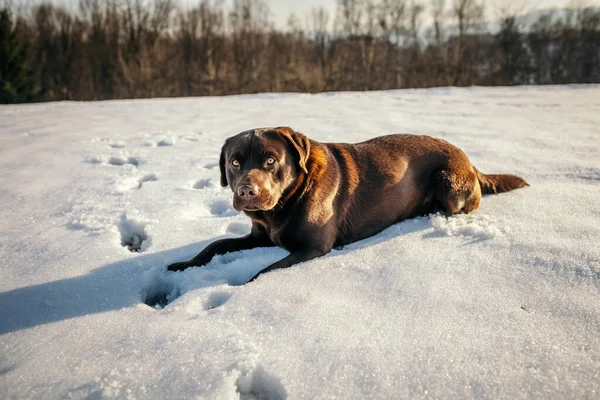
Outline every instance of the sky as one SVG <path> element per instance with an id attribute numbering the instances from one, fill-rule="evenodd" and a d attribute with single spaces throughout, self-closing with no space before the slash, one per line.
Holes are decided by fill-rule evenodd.
<path id="1" fill-rule="evenodd" d="M 338 0 L 264 0 L 268 5 L 270 13 L 270 20 L 274 22 L 276 27 L 285 30 L 289 17 L 293 13 L 299 18 L 302 28 L 306 27 L 312 9 L 322 7 L 328 11 L 330 18 L 329 23 L 332 24 Z M 593 6 L 600 6 L 600 0 L 480 0 L 485 2 L 485 20 L 498 20 L 499 10 L 507 7 L 512 10 L 521 10 L 521 15 L 532 11 L 551 8 L 563 8 L 579 4 Z M 3 0 L 22 5 L 43 2 L 50 2 L 55 4 L 69 7 L 77 4 L 80 0 Z M 201 0 L 174 0 L 175 3 L 186 7 L 197 5 Z M 432 22 L 427 9 L 420 22 L 426 26 Z M 227 7 L 232 4 L 234 0 L 222 0 Z M 445 0 L 447 7 L 455 0 Z M 424 4 L 429 4 L 431 0 L 419 0 Z M 140 0 L 150 2 L 153 0 Z M 211 0 L 218 3 L 218 0 Z"/>
<path id="2" fill-rule="evenodd" d="M 337 0 L 266 0 L 271 11 L 271 17 L 277 21 L 282 21 L 276 25 L 281 26 L 288 20 L 289 15 L 293 12 L 298 15 L 302 22 L 304 23 L 312 8 L 317 8 L 321 6 L 328 10 L 331 16 L 334 16 Z M 525 12 L 541 9 L 555 7 L 559 8 L 566 7 L 575 2 L 572 0 L 530 0 L 526 2 Z M 489 0 L 485 2 L 486 4 L 486 15 L 488 19 L 495 19 L 494 14 L 498 7 L 518 7 L 517 5 L 523 3 L 523 1 L 508 0 Z M 583 1 L 587 4 L 596 5 L 600 5 L 600 1 L 597 0 Z M 451 4 L 453 0 L 446 0 L 446 4 Z M 429 3 L 429 1 L 425 0 L 424 3 Z"/>

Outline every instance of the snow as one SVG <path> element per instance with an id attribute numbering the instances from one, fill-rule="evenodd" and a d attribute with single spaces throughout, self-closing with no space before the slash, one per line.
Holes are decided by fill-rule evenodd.
<path id="1" fill-rule="evenodd" d="M 557 86 L 551 87 L 442 89 L 322 94 L 268 94 L 222 97 L 112 101 L 83 103 L 64 102 L 0 107 L 0 398 L 142 398 L 271 399 L 356 398 L 594 398 L 600 396 L 600 144 L 600 86 Z M 224 138 L 251 127 L 289 125 L 317 140 L 352 142 L 395 131 L 439 136 L 462 148 L 481 172 L 518 174 L 526 179 L 532 187 L 500 195 L 486 196 L 476 213 L 447 217 L 432 215 L 402 222 L 375 236 L 306 263 L 261 276 L 256 282 L 241 285 L 260 269 L 288 254 L 281 248 L 257 249 L 216 257 L 207 267 L 166 274 L 166 264 L 191 257 L 216 238 L 240 236 L 250 231 L 250 221 L 231 208 L 231 192 L 219 186 L 218 157 Z"/>

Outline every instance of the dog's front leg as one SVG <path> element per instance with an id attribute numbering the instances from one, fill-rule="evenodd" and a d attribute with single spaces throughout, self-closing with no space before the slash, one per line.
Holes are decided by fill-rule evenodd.
<path id="1" fill-rule="evenodd" d="M 314 250 L 297 251 L 292 253 L 286 257 L 278 261 L 258 272 L 255 276 L 251 278 L 248 282 L 252 282 L 260 275 L 265 273 L 276 269 L 287 268 L 295 264 L 307 261 L 323 255 L 327 253 L 328 251 L 313 249 Z"/>
<path id="2" fill-rule="evenodd" d="M 210 244 L 200 253 L 188 261 L 174 263 L 168 266 L 168 270 L 173 271 L 182 271 L 189 267 L 200 267 L 206 265 L 214 256 L 259 247 L 269 247 L 274 245 L 270 239 L 265 235 L 257 234 L 254 232 L 246 236 L 239 238 L 229 238 L 216 241 Z"/>

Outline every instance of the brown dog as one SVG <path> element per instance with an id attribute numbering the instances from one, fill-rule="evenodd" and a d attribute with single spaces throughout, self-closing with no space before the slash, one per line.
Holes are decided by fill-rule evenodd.
<path id="1" fill-rule="evenodd" d="M 367 238 L 404 219 L 439 211 L 449 215 L 469 212 L 478 208 L 482 194 L 504 192 L 529 185 L 522 179 L 512 175 L 484 175 L 472 166 L 464 152 L 445 141 L 426 136 L 404 135 L 388 135 L 355 144 L 317 142 L 287 127 L 255 129 L 243 132 L 226 140 L 220 156 L 221 186 L 230 186 L 234 193 L 233 206 L 238 211 L 244 211 L 252 220 L 251 233 L 245 237 L 224 239 L 212 243 L 191 260 L 170 265 L 168 269 L 172 271 L 182 270 L 188 267 L 205 265 L 216 255 L 259 247 L 280 246 L 290 251 L 290 255 L 267 267 L 254 276 L 279 268 L 286 268 L 328 253 L 332 248 Z"/>

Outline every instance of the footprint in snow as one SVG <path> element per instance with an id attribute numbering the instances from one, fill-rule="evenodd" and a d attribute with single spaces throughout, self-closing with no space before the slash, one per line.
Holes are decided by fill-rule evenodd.
<path id="1" fill-rule="evenodd" d="M 144 175 L 142 178 L 139 179 L 139 187 L 137 188 L 141 188 L 143 183 L 149 182 L 153 182 L 158 180 L 157 176 L 153 173 L 152 173 Z"/>
<path id="2" fill-rule="evenodd" d="M 227 227 L 225 232 L 230 233 L 238 235 L 245 235 L 250 233 L 251 227 L 251 226 L 246 223 L 236 222 L 231 222 Z"/>
<path id="3" fill-rule="evenodd" d="M 136 167 L 140 166 L 139 165 L 139 159 L 136 157 L 113 156 L 112 156 L 108 159 L 108 164 L 117 166 L 121 166 L 126 164 L 130 164 Z"/>
<path id="4" fill-rule="evenodd" d="M 229 300 L 232 295 L 232 291 L 226 291 L 218 290 L 220 291 L 215 291 L 209 294 L 208 298 L 205 305 L 205 309 L 213 309 L 221 306 L 225 304 Z"/>
<path id="5" fill-rule="evenodd" d="M 141 299 L 144 304 L 156 309 L 162 309 L 175 300 L 183 294 L 181 287 L 183 278 L 181 275 L 156 271 L 152 271 L 151 275 L 147 275 L 141 292 Z M 231 297 L 233 293 L 231 289 L 217 289 L 207 294 L 206 300 L 202 302 L 202 307 L 206 310 L 211 310 L 223 306 Z"/>
<path id="6" fill-rule="evenodd" d="M 216 162 L 212 162 L 214 163 L 208 163 L 204 165 L 204 168 L 207 169 L 213 169 L 217 167 L 218 167 L 219 164 Z"/>
<path id="7" fill-rule="evenodd" d="M 141 189 L 144 183 L 149 182 L 157 181 L 158 179 L 156 175 L 152 173 L 147 174 L 140 178 L 127 178 L 117 184 L 117 189 L 122 192 Z"/>
<path id="8" fill-rule="evenodd" d="M 245 264 L 234 266 L 246 256 L 238 252 L 215 256 L 207 266 L 202 268 L 189 268 L 182 272 L 170 272 L 166 270 L 166 265 L 154 269 L 144 273 L 141 295 L 141 301 L 148 306 L 155 308 L 163 308 L 188 291 L 202 288 L 209 291 L 199 294 L 206 299 L 201 301 L 201 307 L 208 310 L 223 306 L 230 299 L 233 293 L 233 286 L 238 286 L 247 282 L 250 277 L 245 273 L 239 273 L 240 268 L 245 270 Z M 234 268 L 227 272 L 227 267 L 233 264 Z M 224 288 L 223 283 L 229 285 Z"/>
<path id="9" fill-rule="evenodd" d="M 211 180 L 209 179 L 201 179 L 199 180 L 198 180 L 191 186 L 195 189 L 203 189 L 208 187 L 211 186 Z"/>
<path id="10" fill-rule="evenodd" d="M 156 309 L 161 309 L 181 295 L 179 287 L 170 275 L 156 271 L 148 271 L 144 276 L 144 281 L 141 292 L 141 299 L 144 304 Z"/>
<path id="11" fill-rule="evenodd" d="M 266 372 L 261 365 L 257 365 L 251 370 L 247 372 L 242 372 L 240 377 L 235 381 L 236 391 L 240 396 L 240 400 L 260 399 L 279 400 L 287 399 L 288 395 L 287 392 L 280 379 L 273 375 Z"/>
<path id="12" fill-rule="evenodd" d="M 147 250 L 150 244 L 150 238 L 146 230 L 146 224 L 136 220 L 128 218 L 124 213 L 119 222 L 118 227 L 121 245 L 126 248 L 131 252 L 141 252 Z"/>
<path id="13" fill-rule="evenodd" d="M 157 147 L 162 147 L 173 146 L 174 143 L 172 139 L 164 138 L 166 139 L 159 140 L 156 144 Z"/>
<path id="14" fill-rule="evenodd" d="M 209 207 L 211 213 L 215 216 L 222 217 L 233 216 L 237 214 L 231 205 L 230 201 L 226 200 L 219 200 L 212 203 Z"/>

